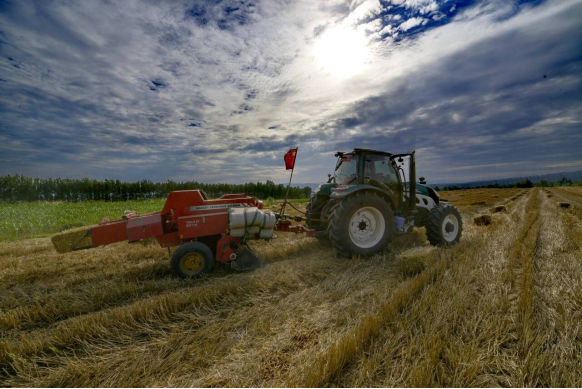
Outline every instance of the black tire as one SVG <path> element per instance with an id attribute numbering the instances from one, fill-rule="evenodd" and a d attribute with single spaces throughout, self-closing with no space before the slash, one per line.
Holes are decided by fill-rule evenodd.
<path id="1" fill-rule="evenodd" d="M 418 211 L 417 212 L 415 216 L 414 226 L 417 227 L 424 227 L 429 219 L 429 210 L 425 208 L 417 206 L 416 210 Z"/>
<path id="2" fill-rule="evenodd" d="M 215 259 L 210 248 L 202 242 L 190 242 L 182 245 L 176 250 L 172 256 L 170 263 L 171 270 L 174 276 L 183 279 L 193 279 L 202 277 L 203 275 L 211 272 L 214 266 Z"/>
<path id="3" fill-rule="evenodd" d="M 314 221 L 314 219 L 317 220 L 321 219 L 321 212 L 322 210 L 328 202 L 330 198 L 323 196 L 313 196 L 310 200 L 307 206 L 306 211 L 306 223 L 308 228 L 318 231 L 325 229 L 325 226 L 319 221 Z"/>
<path id="4" fill-rule="evenodd" d="M 361 191 L 351 195 L 343 199 L 333 207 L 330 214 L 328 226 L 328 232 L 329 238 L 333 245 L 338 251 L 342 255 L 349 258 L 353 255 L 368 256 L 380 251 L 392 241 L 395 229 L 393 211 L 389 202 L 379 195 L 373 192 Z M 367 207 L 376 209 L 383 217 L 385 226 L 384 233 L 371 247 L 363 247 L 355 243 L 352 238 L 350 232 L 350 222 L 355 214 L 360 210 Z M 370 226 L 363 226 L 366 228 L 358 227 L 363 231 Z M 365 224 L 368 222 L 362 221 L 359 225 Z"/>
<path id="5" fill-rule="evenodd" d="M 462 234 L 462 229 L 463 227 L 461 214 L 459 212 L 452 204 L 442 203 L 432 209 L 426 222 L 426 230 L 428 239 L 431 245 L 436 246 L 447 246 L 455 244 L 458 242 Z M 456 235 L 446 236 L 454 231 L 447 231 L 448 226 L 443 226 L 444 222 L 453 227 L 456 231 Z M 458 224 L 455 228 L 454 224 L 450 222 L 452 218 L 456 218 Z"/>

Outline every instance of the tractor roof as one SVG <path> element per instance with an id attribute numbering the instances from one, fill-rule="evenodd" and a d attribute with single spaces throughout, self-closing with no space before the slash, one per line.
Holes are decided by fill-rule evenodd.
<path id="1" fill-rule="evenodd" d="M 354 150 L 352 151 L 340 152 L 339 150 L 336 154 L 336 156 L 340 156 L 341 155 L 351 153 L 360 153 L 364 152 L 369 153 L 391 156 L 394 154 L 387 152 L 378 150 L 370 149 L 358 148 L 354 148 Z"/>

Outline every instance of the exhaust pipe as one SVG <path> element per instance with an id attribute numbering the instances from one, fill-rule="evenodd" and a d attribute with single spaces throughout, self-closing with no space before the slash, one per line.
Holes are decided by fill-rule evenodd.
<path id="1" fill-rule="evenodd" d="M 416 208 L 416 178 L 415 155 L 415 151 L 410 152 L 409 175 L 409 199 L 408 208 L 412 213 Z"/>

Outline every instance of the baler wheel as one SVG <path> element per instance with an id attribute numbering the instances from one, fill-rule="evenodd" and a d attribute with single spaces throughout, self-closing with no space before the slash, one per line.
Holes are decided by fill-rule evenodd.
<path id="1" fill-rule="evenodd" d="M 190 242 L 184 244 L 177 249 L 172 256 L 170 266 L 173 274 L 181 279 L 196 278 L 200 278 L 205 274 L 211 272 L 214 266 L 214 258 L 211 249 L 206 245 L 200 242 Z"/>

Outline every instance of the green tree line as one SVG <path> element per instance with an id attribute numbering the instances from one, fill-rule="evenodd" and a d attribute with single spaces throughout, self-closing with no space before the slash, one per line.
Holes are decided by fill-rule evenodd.
<path id="1" fill-rule="evenodd" d="M 562 179 L 556 182 L 549 182 L 545 180 L 542 180 L 538 183 L 534 184 L 531 180 L 527 179 L 517 182 L 513 184 L 507 184 L 501 185 L 497 183 L 484 186 L 466 187 L 460 187 L 455 185 L 451 186 L 444 186 L 442 190 L 447 191 L 470 189 L 493 188 L 501 189 L 502 188 L 525 188 L 542 187 L 565 186 L 582 186 L 582 181 L 577 181 L 575 182 L 570 179 L 563 177 Z M 435 190 L 439 191 L 441 189 L 437 186 Z"/>
<path id="2" fill-rule="evenodd" d="M 172 191 L 183 190 L 201 189 L 211 198 L 216 198 L 229 193 L 243 193 L 262 199 L 272 197 L 277 199 L 284 198 L 286 190 L 286 186 L 282 184 L 276 184 L 271 181 L 244 184 L 202 183 L 194 181 L 180 182 L 171 181 L 156 183 L 146 180 L 135 182 L 123 182 L 119 180 L 101 180 L 58 178 L 52 179 L 29 178 L 21 175 L 7 176 L 0 176 L 0 201 L 36 201 L 40 200 L 49 201 L 83 201 L 92 200 L 121 201 L 145 199 L 164 198 Z M 289 187 L 289 198 L 308 198 L 312 192 L 310 187 Z"/>

